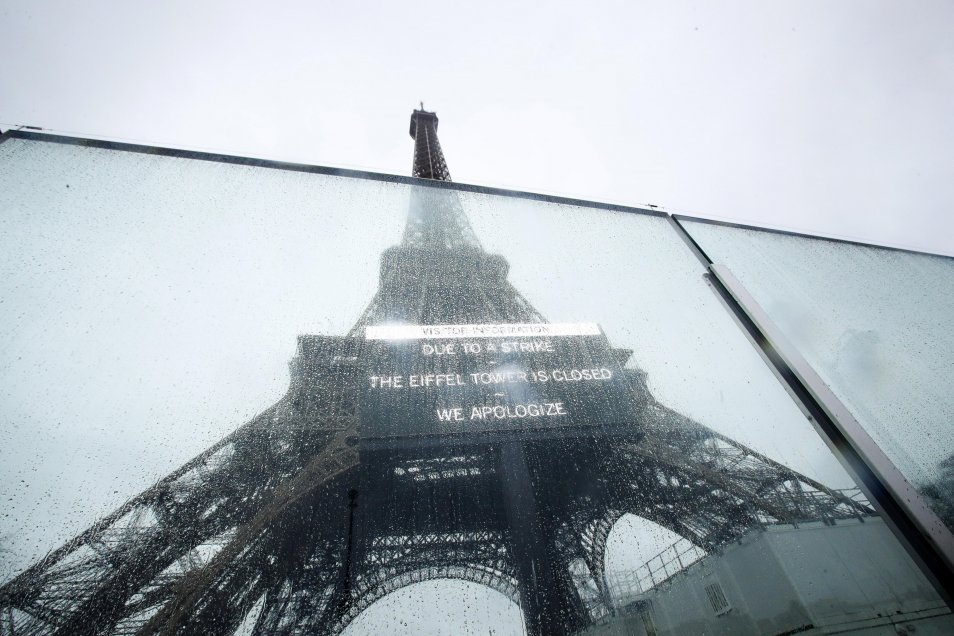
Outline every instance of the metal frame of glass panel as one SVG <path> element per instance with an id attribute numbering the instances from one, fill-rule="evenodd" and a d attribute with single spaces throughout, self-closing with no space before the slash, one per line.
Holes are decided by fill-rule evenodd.
<path id="1" fill-rule="evenodd" d="M 404 176 L 195 151 L 51 134 L 21 127 L 0 134 L 0 143 L 12 138 L 240 165 L 388 182 L 510 197 L 603 210 L 616 211 L 668 218 L 673 228 L 708 271 L 707 278 L 713 289 L 794 400 L 807 415 L 819 434 L 846 467 L 947 603 L 954 608 L 954 537 L 925 503 L 922 498 L 796 349 L 790 345 L 765 312 L 727 267 L 713 262 L 681 223 L 681 219 L 866 246 L 865 243 L 666 213 L 662 211 L 481 186 L 428 180 Z M 922 253 L 899 248 L 885 248 L 906 252 Z"/>
<path id="2" fill-rule="evenodd" d="M 671 218 L 672 225 L 710 272 L 710 282 L 779 378 L 788 387 L 790 392 L 806 409 L 808 417 L 822 437 L 843 461 L 866 494 L 879 510 L 908 550 L 950 604 L 954 587 L 954 536 L 926 504 L 920 495 L 800 353 L 792 346 L 758 303 L 725 265 L 714 263 L 680 222 L 680 219 L 713 222 L 675 214 Z M 756 227 L 728 224 L 749 229 L 761 229 Z"/>

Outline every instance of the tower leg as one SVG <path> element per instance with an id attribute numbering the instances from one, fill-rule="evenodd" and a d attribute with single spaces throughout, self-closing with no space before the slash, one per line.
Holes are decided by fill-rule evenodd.
<path id="1" fill-rule="evenodd" d="M 523 444 L 519 442 L 507 442 L 501 448 L 499 471 L 504 504 L 510 532 L 510 548 L 518 576 L 520 596 L 526 630 L 529 635 L 557 636 L 576 632 L 587 623 L 584 611 L 569 578 L 568 568 L 558 569 L 563 565 L 554 553 L 552 529 L 540 516 Z"/>

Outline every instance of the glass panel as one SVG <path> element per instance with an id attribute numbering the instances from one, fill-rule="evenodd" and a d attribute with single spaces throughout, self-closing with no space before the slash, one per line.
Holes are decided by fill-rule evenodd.
<path id="1" fill-rule="evenodd" d="M 191 633 L 515 633 L 760 634 L 892 624 L 939 630 L 952 626 L 949 612 L 704 282 L 703 269 L 662 217 L 419 186 L 17 139 L 0 144 L 2 231 L 2 480 L 0 633 L 134 632 L 159 626 Z"/>
<path id="2" fill-rule="evenodd" d="M 919 488 L 944 522 L 954 531 L 954 331 L 950 325 L 954 310 L 954 259 L 805 237 L 688 221 L 684 225 L 714 261 L 727 265 L 906 477 Z"/>

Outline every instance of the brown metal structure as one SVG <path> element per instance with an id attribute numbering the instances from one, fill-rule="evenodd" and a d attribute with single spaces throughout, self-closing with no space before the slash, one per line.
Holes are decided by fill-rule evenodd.
<path id="1" fill-rule="evenodd" d="M 340 336 L 300 335 L 288 392 L 277 404 L 0 588 L 0 634 L 230 634 L 243 625 L 256 634 L 338 634 L 369 605 L 400 587 L 425 580 L 458 579 L 489 585 L 520 604 L 530 634 L 560 634 L 577 632 L 612 609 L 604 574 L 605 542 L 614 523 L 627 512 L 651 519 L 709 552 L 764 524 L 851 518 L 875 514 L 868 503 L 829 488 L 663 406 L 651 394 L 640 369 L 624 369 L 629 408 L 626 427 L 570 429 L 366 442 L 362 436 L 362 391 L 373 363 L 364 327 L 396 321 L 414 324 L 543 323 L 544 319 L 507 280 L 508 262 L 484 251 L 471 228 L 455 190 L 423 183 L 413 188 L 403 242 L 382 254 L 380 289 L 350 334 Z M 437 138 L 437 115 L 418 109 L 411 115 L 415 176 L 444 182 L 451 178 Z M 454 276 L 432 276 L 422 264 L 435 262 Z M 630 352 L 610 349 L 623 366 Z"/>

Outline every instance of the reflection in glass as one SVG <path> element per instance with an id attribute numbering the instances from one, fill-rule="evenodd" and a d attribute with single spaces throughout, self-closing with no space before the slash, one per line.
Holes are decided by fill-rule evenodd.
<path id="1" fill-rule="evenodd" d="M 899 469 L 918 488 L 941 519 L 954 531 L 954 397 L 954 329 L 950 328 L 954 307 L 954 259 L 950 258 L 699 222 L 686 222 L 686 227 L 714 261 L 727 265 Z"/>
<path id="2" fill-rule="evenodd" d="M 0 595 L 0 625 L 9 632 L 341 633 L 431 630 L 452 633 L 788 633 L 896 625 L 941 630 L 951 616 L 708 288 L 699 265 L 663 218 L 453 190 L 445 184 L 410 186 L 13 139 L 0 146 L 0 157 L 16 175 L 0 190 L 18 213 L 5 222 L 23 238 L 6 267 L 25 270 L 10 285 L 12 309 L 3 362 L 12 382 L 3 407 L 6 422 L 22 413 L 52 432 L 61 421 L 90 439 L 88 452 L 100 462 L 152 435 L 164 442 L 118 469 L 117 487 L 71 490 L 80 520 L 59 516 L 27 489 L 62 478 L 76 482 L 88 464 L 55 437 L 45 446 L 9 427 L 3 434 L 37 467 L 37 477 L 22 463 L 8 486 L 29 523 L 52 528 L 37 532 L 37 555 L 11 568 Z M 255 381 L 297 333 L 289 388 L 275 403 L 219 440 L 208 419 L 239 417 L 226 397 L 264 405 L 277 380 Z M 128 244 L 108 253 L 87 247 L 131 210 L 144 209 Z M 136 409 L 175 413 L 185 424 L 122 435 Z M 97 293 L 77 333 L 64 307 L 83 306 L 83 285 Z M 418 338 L 371 338 L 367 327 L 419 328 Z M 248 250 L 275 269 L 262 274 L 241 265 Z M 199 454 L 170 472 L 171 447 Z M 51 330 L 41 344 L 24 345 L 36 323 Z M 135 369 L 150 379 L 142 385 L 116 377 Z M 425 331 L 466 325 L 465 337 Z M 208 228 L 185 213 L 219 215 Z M 436 138 L 436 117 L 414 116 Z M 64 252 L 58 238 L 71 233 L 77 244 Z M 208 356 L 217 372 L 194 373 Z M 173 313 L 136 330 L 156 311 Z M 38 385 L 55 397 L 35 402 Z M 101 444 L 119 434 L 118 450 Z"/>

